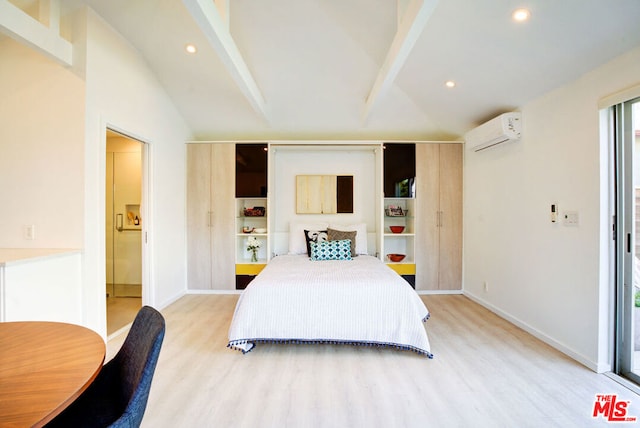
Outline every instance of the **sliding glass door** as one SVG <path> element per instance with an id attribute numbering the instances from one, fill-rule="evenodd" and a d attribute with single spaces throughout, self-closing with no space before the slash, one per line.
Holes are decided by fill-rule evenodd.
<path id="1" fill-rule="evenodd" d="M 616 215 L 617 221 L 616 258 L 616 366 L 614 371 L 640 385 L 640 179 L 640 97 L 614 106 L 613 115 L 616 161 Z"/>

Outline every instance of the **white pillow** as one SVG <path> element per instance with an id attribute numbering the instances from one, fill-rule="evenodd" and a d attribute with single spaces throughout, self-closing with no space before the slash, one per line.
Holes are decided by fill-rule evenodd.
<path id="1" fill-rule="evenodd" d="M 331 224 L 329 227 L 336 230 L 343 231 L 355 231 L 357 232 L 355 240 L 356 240 L 356 246 L 355 250 L 357 255 L 366 255 L 368 246 L 367 239 L 367 228 L 366 223 L 359 223 L 357 224 L 349 225 Z"/>
<path id="2" fill-rule="evenodd" d="M 316 223 L 295 223 L 291 222 L 289 226 L 289 247 L 288 254 L 307 254 L 306 240 L 304 234 L 304 230 L 326 230 L 329 224 L 320 222 Z"/>

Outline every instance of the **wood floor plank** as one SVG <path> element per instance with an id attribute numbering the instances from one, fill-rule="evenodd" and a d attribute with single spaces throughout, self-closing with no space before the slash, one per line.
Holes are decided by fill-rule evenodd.
<path id="1" fill-rule="evenodd" d="M 238 295 L 187 295 L 162 311 L 167 323 L 167 330 L 142 427 L 385 427 L 574 427 L 611 426 L 601 417 L 594 419 L 592 413 L 596 394 L 617 394 L 619 400 L 630 400 L 629 415 L 640 417 L 640 397 L 607 377 L 593 372 L 520 329 L 461 295 L 422 296 L 432 315 L 425 324 L 435 358 L 430 360 L 411 352 L 339 345 L 259 345 L 247 355 L 226 348 L 228 331 Z M 115 338 L 108 343 L 110 356 L 120 345 L 121 339 Z"/>

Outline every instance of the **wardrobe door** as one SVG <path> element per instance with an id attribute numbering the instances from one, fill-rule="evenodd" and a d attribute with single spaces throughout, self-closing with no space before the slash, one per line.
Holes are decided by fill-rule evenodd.
<path id="1" fill-rule="evenodd" d="M 229 143 L 211 144 L 211 164 L 210 187 L 211 191 L 210 204 L 210 217 L 211 267 L 211 279 L 210 288 L 218 290 L 232 290 L 236 289 L 235 280 L 235 199 L 235 144 Z"/>
<path id="2" fill-rule="evenodd" d="M 438 289 L 439 273 L 439 229 L 438 225 L 439 217 L 439 146 L 435 144 L 416 144 L 416 242 L 415 246 L 416 272 L 416 289 L 429 290 Z"/>
<path id="3" fill-rule="evenodd" d="M 187 144 L 187 272 L 189 289 L 204 289 L 227 290 L 235 289 L 235 248 L 234 244 L 235 212 L 235 144 L 206 144 Z"/>
<path id="4" fill-rule="evenodd" d="M 187 144 L 187 277 L 189 289 L 211 289 L 212 268 L 211 270 L 212 249 L 209 224 L 210 220 L 211 168 L 211 144 Z"/>
<path id="5" fill-rule="evenodd" d="M 463 153 L 461 144 L 439 144 L 439 205 L 440 209 L 439 236 L 439 280 L 438 288 L 442 290 L 460 290 L 462 286 L 462 159 Z"/>

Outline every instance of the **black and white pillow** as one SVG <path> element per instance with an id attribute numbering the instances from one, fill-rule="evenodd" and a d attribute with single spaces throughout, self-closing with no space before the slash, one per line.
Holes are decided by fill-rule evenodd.
<path id="1" fill-rule="evenodd" d="M 308 256 L 311 257 L 311 247 L 310 242 L 317 242 L 315 243 L 326 241 L 328 240 L 327 230 L 306 230 L 305 228 L 304 233 L 306 243 L 307 253 Z"/>

